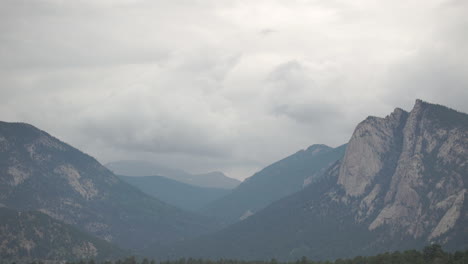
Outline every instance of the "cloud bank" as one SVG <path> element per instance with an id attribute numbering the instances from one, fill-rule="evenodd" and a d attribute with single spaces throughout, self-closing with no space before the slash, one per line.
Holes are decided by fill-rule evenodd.
<path id="1" fill-rule="evenodd" d="M 416 98 L 446 105 L 468 113 L 468 35 L 468 4 L 462 0 L 356 1 L 289 0 L 259 1 L 236 0 L 112 1 L 5 0 L 0 3 L 0 120 L 32 123 L 105 162 L 123 159 L 144 159 L 196 172 L 221 170 L 234 177 L 244 178 L 268 164 L 315 143 L 337 146 L 348 140 L 356 124 L 368 115 L 384 116 L 398 106 L 410 110 Z"/>

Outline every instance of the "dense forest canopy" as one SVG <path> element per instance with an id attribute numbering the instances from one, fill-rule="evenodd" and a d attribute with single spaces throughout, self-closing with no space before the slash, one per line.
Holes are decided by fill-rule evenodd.
<path id="1" fill-rule="evenodd" d="M 213 260 L 204 259 L 184 258 L 178 260 L 162 261 L 150 260 L 146 258 L 138 258 L 134 256 L 112 261 L 108 261 L 82 260 L 65 263 L 68 264 L 468 264 L 468 250 L 452 252 L 445 252 L 440 245 L 435 244 L 427 246 L 421 251 L 415 250 L 410 250 L 402 252 L 397 251 L 390 253 L 388 252 L 374 256 L 358 256 L 351 259 L 337 259 L 333 261 L 320 261 L 310 260 L 305 257 L 292 262 L 280 262 L 275 259 L 268 261 L 250 261 L 225 259 Z M 36 261 L 26 261 L 8 262 L 0 261 L 0 264 L 17 264 L 21 263 L 38 264 L 45 264 L 50 262 Z"/>

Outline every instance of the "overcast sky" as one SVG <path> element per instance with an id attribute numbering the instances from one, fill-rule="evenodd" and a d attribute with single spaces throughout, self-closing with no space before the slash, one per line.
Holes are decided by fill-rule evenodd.
<path id="1" fill-rule="evenodd" d="M 416 98 L 445 105 L 468 113 L 468 0 L 264 0 L 169 0 L 165 1 L 111 0 L 70 1 L 60 0 L 0 0 L 0 120 L 28 122 L 75 146 L 104 163 L 119 160 L 149 160 L 194 172 L 220 170 L 232 177 L 243 179 L 263 167 L 312 144 L 321 143 L 336 147 L 347 142 L 357 123 L 369 115 L 386 116 L 397 106 L 410 111 Z"/>

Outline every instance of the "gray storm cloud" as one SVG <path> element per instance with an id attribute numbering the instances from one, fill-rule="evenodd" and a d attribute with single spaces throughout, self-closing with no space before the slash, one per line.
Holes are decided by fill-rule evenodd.
<path id="1" fill-rule="evenodd" d="M 468 112 L 468 38 L 466 33 L 468 6 L 466 1 L 447 0 L 377 1 L 262 1 L 235 0 L 231 1 L 133 1 L 129 0 L 109 1 L 4 0 L 0 2 L 0 120 L 32 123 L 105 162 L 123 159 L 139 159 L 155 161 L 195 172 L 221 170 L 234 177 L 243 178 L 274 161 L 312 144 L 321 143 L 336 146 L 346 142 L 357 123 L 369 115 L 385 116 L 397 106 L 410 109 L 416 97 Z"/>

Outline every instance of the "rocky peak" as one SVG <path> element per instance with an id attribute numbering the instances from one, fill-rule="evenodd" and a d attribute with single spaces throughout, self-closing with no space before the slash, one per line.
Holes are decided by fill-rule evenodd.
<path id="1" fill-rule="evenodd" d="M 395 109 L 388 117 L 389 120 L 400 120 L 403 116 L 407 116 L 409 113 L 406 111 L 400 108 L 395 108 Z"/>
<path id="2" fill-rule="evenodd" d="M 418 100 L 410 113 L 398 108 L 385 118 L 369 117 L 358 125 L 348 144 L 343 158 L 327 168 L 325 175 L 299 192 L 278 201 L 217 236 L 212 236 L 207 251 L 218 252 L 226 249 L 234 256 L 248 252 L 250 258 L 261 258 L 265 252 L 286 258 L 305 256 L 322 259 L 374 254 L 386 251 L 404 250 L 422 247 L 433 242 L 443 244 L 444 248 L 452 250 L 466 249 L 468 242 L 468 205 L 466 199 L 468 184 L 468 126 L 464 125 L 468 120 L 468 115 L 440 106 L 422 102 Z M 276 243 L 264 243 L 264 241 L 273 241 Z"/>
<path id="3" fill-rule="evenodd" d="M 87 155 L 41 130 L 31 125 L 23 123 L 13 123 L 1 122 L 0 125 L 0 157 L 3 156 L 0 162 L 0 182 L 4 183 L 4 193 L 2 198 L 6 198 L 13 189 L 23 184 L 29 185 L 33 182 L 50 180 L 68 182 L 63 187 L 71 190 L 71 192 L 79 195 L 87 200 L 97 195 L 99 186 L 111 184 L 119 180 L 112 173 L 99 164 L 95 159 Z M 86 168 L 80 174 L 75 169 L 83 166 Z M 37 177 L 30 179 L 35 175 L 44 173 L 44 178 Z"/>
<path id="4" fill-rule="evenodd" d="M 412 110 L 413 112 L 418 111 L 418 110 L 423 108 L 425 106 L 429 105 L 429 103 L 425 102 L 424 101 L 420 99 L 416 99 L 415 102 L 414 106 Z"/>
<path id="5" fill-rule="evenodd" d="M 397 108 L 394 112 L 385 118 L 369 117 L 358 125 L 349 141 L 348 145 L 339 174 L 338 183 L 342 185 L 347 195 L 354 196 L 359 196 L 363 194 L 367 186 L 371 185 L 375 177 L 387 164 L 391 160 L 383 159 L 385 155 L 398 145 L 401 140 L 401 130 L 407 119 L 408 113 L 401 109 Z"/>
<path id="6" fill-rule="evenodd" d="M 429 240 L 439 239 L 438 243 L 447 241 L 450 231 L 454 230 L 456 223 L 463 215 L 462 209 L 467 188 L 468 159 L 467 155 L 468 145 L 467 115 L 445 107 L 417 100 L 410 113 L 398 108 L 385 118 L 369 117 L 358 125 L 349 143 L 339 172 L 338 183 L 344 190 L 347 197 L 356 197 L 359 204 L 356 217 L 357 221 L 368 221 L 370 230 L 386 227 L 416 238 L 424 237 Z"/>
<path id="7" fill-rule="evenodd" d="M 0 122 L 0 203 L 7 207 L 20 211 L 30 210 L 39 211 L 53 218 L 78 227 L 87 232 L 129 248 L 158 240 L 165 243 L 189 236 L 193 236 L 212 228 L 209 224 L 203 223 L 210 221 L 195 215 L 182 211 L 144 194 L 137 189 L 123 182 L 94 158 L 34 127 L 26 124 Z M 94 248 L 86 246 L 82 249 L 87 252 L 92 252 Z"/>

